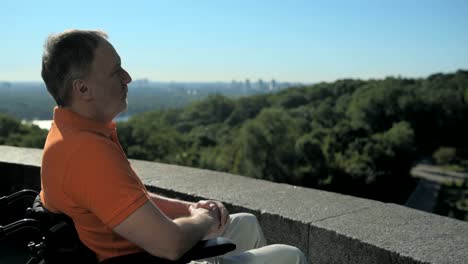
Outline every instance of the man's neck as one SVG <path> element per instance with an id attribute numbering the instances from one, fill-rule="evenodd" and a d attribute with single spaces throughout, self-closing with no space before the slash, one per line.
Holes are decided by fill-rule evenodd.
<path id="1" fill-rule="evenodd" d="M 104 123 L 106 124 L 112 121 L 113 118 L 105 117 L 99 114 L 99 112 L 94 109 L 90 107 L 85 107 L 80 105 L 74 104 L 70 105 L 72 106 L 66 106 L 65 108 L 78 114 L 79 115 L 97 122 Z"/>

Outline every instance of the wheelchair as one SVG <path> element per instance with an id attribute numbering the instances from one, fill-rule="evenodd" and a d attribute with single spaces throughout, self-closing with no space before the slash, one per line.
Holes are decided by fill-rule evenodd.
<path id="1" fill-rule="evenodd" d="M 82 263 L 97 264 L 98 260 L 94 252 L 83 244 L 80 240 L 71 218 L 63 214 L 53 213 L 47 210 L 42 204 L 37 191 L 25 189 L 7 196 L 0 197 L 0 210 L 3 210 L 2 216 L 9 216 L 8 210 L 4 210 L 4 208 L 18 212 L 23 212 L 23 218 L 4 225 L 0 222 L 0 241 L 10 239 L 23 241 L 29 250 L 30 257 L 26 264 L 49 264 L 68 263 L 75 264 Z M 231 240 L 221 237 L 212 239 L 199 241 L 195 246 L 182 256 L 179 260 L 173 261 L 153 256 L 148 253 L 144 252 L 135 253 L 111 258 L 105 260 L 100 264 L 177 264 L 188 263 L 193 260 L 198 260 L 222 255 L 235 249 L 236 245 Z"/>

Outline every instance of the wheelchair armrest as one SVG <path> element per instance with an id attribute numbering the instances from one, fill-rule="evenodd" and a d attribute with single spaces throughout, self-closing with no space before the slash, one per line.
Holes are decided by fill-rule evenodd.
<path id="1" fill-rule="evenodd" d="M 22 199 L 25 197 L 29 197 L 34 198 L 38 195 L 38 192 L 34 190 L 28 189 L 23 189 L 8 196 L 4 196 L 0 197 L 0 208 L 4 207 L 10 204 L 11 204 L 17 200 Z"/>
<path id="2" fill-rule="evenodd" d="M 187 261 L 187 263 L 191 260 L 196 260 L 218 256 L 223 255 L 229 252 L 234 250 L 236 247 L 235 243 L 229 239 L 224 237 L 218 237 L 212 239 L 199 241 L 196 245 L 183 255 L 181 259 L 183 264 L 183 261 Z"/>
<path id="3" fill-rule="evenodd" d="M 20 220 L 19 220 L 4 226 L 0 225 L 0 240 L 4 239 L 13 234 L 22 230 L 29 229 L 32 231 L 36 231 L 36 232 L 40 233 L 41 229 L 40 228 L 40 222 L 34 219 L 22 219 Z"/>
<path id="4" fill-rule="evenodd" d="M 105 260 L 100 264 L 128 264 L 132 263 L 149 264 L 177 264 L 188 263 L 193 260 L 197 260 L 222 255 L 235 249 L 236 245 L 229 239 L 222 237 L 218 237 L 212 239 L 199 241 L 195 246 L 183 255 L 180 259 L 176 261 L 172 261 L 154 256 L 153 256 L 146 252 L 142 252 L 126 255 L 114 257 Z"/>

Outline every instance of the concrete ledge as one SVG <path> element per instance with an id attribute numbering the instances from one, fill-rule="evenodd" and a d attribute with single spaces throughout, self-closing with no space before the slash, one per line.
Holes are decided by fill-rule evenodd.
<path id="1" fill-rule="evenodd" d="M 132 160 L 131 164 L 149 190 L 169 196 L 190 200 L 207 199 L 215 199 L 223 201 L 231 212 L 247 211 L 257 215 L 270 243 L 285 243 L 299 247 L 307 254 L 311 263 L 465 263 L 468 258 L 468 223 L 422 212 L 394 204 L 390 204 L 317 190 L 269 182 L 230 174 L 151 162 Z M 0 171 L 2 176 L 1 195 L 17 186 L 21 185 L 40 188 L 39 174 L 40 160 L 42 150 L 0 146 Z"/>

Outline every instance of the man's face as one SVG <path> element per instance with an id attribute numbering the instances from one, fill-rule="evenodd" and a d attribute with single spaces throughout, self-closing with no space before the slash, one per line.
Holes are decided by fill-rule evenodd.
<path id="1" fill-rule="evenodd" d="M 102 40 L 95 51 L 95 56 L 89 73 L 86 78 L 87 85 L 92 95 L 92 100 L 91 102 L 97 118 L 103 121 L 110 121 L 121 112 L 125 111 L 127 107 L 127 96 L 128 88 L 127 84 L 131 82 L 132 80 L 129 74 L 121 66 L 120 56 L 109 42 Z"/>

